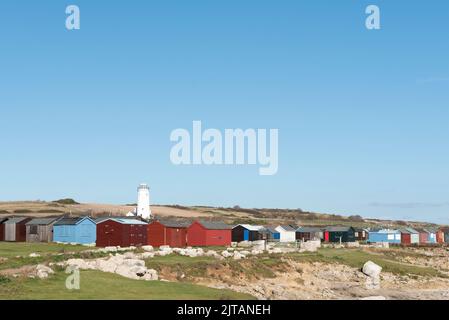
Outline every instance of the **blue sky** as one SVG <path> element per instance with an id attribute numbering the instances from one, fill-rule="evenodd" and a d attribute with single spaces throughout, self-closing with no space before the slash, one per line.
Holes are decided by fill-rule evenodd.
<path id="1" fill-rule="evenodd" d="M 409 219 L 449 223 L 449 40 L 449 4 L 446 0 L 418 1 L 293 0 L 161 1 L 42 1 L 4 0 L 0 5 L 0 200 L 51 200 L 63 197 L 72 197 L 82 202 L 126 203 L 135 201 L 137 185 L 142 181 L 151 184 L 154 203 L 169 204 L 298 208 L 320 212 L 398 219 Z M 171 130 L 178 128 L 191 128 L 193 120 L 201 120 L 205 128 L 279 128 L 279 170 L 276 176 L 259 176 L 256 166 L 235 167 L 173 166 L 169 160 Z M 370 31 L 365 28 L 365 7 L 376 3 L 381 9 L 381 31 Z M 81 31 L 65 30 L 65 7 L 71 4 L 79 5 L 81 12 Z"/>

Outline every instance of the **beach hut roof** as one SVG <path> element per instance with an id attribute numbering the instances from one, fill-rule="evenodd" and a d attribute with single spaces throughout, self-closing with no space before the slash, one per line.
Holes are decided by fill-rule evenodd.
<path id="1" fill-rule="evenodd" d="M 311 233 L 322 232 L 322 229 L 317 227 L 301 227 L 297 229 L 296 232 L 305 233 Z"/>
<path id="2" fill-rule="evenodd" d="M 185 228 L 189 227 L 192 223 L 191 221 L 173 220 L 155 220 L 160 223 L 166 227 L 171 228 Z"/>
<path id="3" fill-rule="evenodd" d="M 257 226 L 246 224 L 241 224 L 238 226 L 241 226 L 246 229 L 250 231 L 261 231 L 265 228 L 262 226 Z"/>
<path id="4" fill-rule="evenodd" d="M 23 222 L 23 221 L 28 219 L 30 218 L 22 217 L 12 217 L 14 218 L 9 218 L 8 220 L 3 223 L 8 224 L 15 224 Z"/>
<path id="5" fill-rule="evenodd" d="M 55 226 L 64 225 L 76 225 L 83 221 L 83 220 L 87 219 L 95 223 L 96 222 L 89 217 L 66 217 L 59 220 L 55 223 Z"/>
<path id="6" fill-rule="evenodd" d="M 329 226 L 331 227 L 326 227 L 325 230 L 331 232 L 346 232 L 350 231 L 351 227 L 343 226 Z"/>
<path id="7" fill-rule="evenodd" d="M 27 225 L 49 225 L 53 223 L 54 222 L 60 218 L 58 217 L 54 217 L 52 218 L 39 218 L 33 219 L 30 221 L 25 224 Z"/>
<path id="8" fill-rule="evenodd" d="M 289 225 L 282 225 L 278 226 L 280 227 L 286 231 L 296 231 L 296 229 Z"/>
<path id="9" fill-rule="evenodd" d="M 207 229 L 214 230 L 229 230 L 233 228 L 231 226 L 224 223 L 225 222 L 220 222 L 202 221 L 198 221 L 199 223 Z"/>

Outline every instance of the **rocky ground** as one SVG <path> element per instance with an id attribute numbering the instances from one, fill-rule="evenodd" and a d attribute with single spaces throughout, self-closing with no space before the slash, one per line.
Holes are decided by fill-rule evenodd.
<path id="1" fill-rule="evenodd" d="M 396 261 L 398 265 L 429 267 L 439 271 L 438 275 L 401 274 L 383 271 L 381 267 L 368 260 L 356 267 L 337 261 L 317 261 L 305 259 L 308 253 L 313 254 L 321 251 L 319 242 L 311 242 L 298 246 L 287 246 L 283 247 L 269 246 L 265 248 L 263 243 L 243 243 L 236 247 L 208 249 L 196 248 L 177 249 L 166 246 L 156 249 L 150 246 L 139 248 L 124 248 L 112 247 L 88 250 L 103 255 L 90 259 L 70 259 L 54 263 L 41 264 L 0 271 L 0 275 L 14 277 L 29 277 L 45 279 L 51 276 L 55 271 L 67 269 L 96 270 L 112 273 L 131 279 L 146 281 L 161 281 L 182 282 L 186 281 L 218 289 L 227 289 L 252 295 L 262 300 L 269 299 L 279 300 L 328 299 L 449 299 L 449 272 L 449 251 L 445 248 L 420 249 L 416 248 L 378 248 L 353 244 L 349 245 L 359 252 L 367 252 L 373 257 L 380 256 Z M 190 259 L 203 259 L 189 269 L 184 269 Z M 163 262 L 153 269 L 148 266 L 156 260 Z M 163 264 L 174 258 L 178 259 L 177 263 Z M 330 249 L 335 251 L 337 258 L 339 250 L 338 246 Z M 299 259 L 294 257 L 299 254 L 306 254 Z M 39 255 L 29 254 L 34 257 Z"/>

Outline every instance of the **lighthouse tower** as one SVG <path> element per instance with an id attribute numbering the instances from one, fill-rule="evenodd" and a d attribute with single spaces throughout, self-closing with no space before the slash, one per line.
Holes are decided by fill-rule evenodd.
<path id="1" fill-rule="evenodd" d="M 138 195 L 137 216 L 139 216 L 143 218 L 144 219 L 150 219 L 151 217 L 150 200 L 150 189 L 148 185 L 146 184 L 140 184 L 138 188 Z"/>

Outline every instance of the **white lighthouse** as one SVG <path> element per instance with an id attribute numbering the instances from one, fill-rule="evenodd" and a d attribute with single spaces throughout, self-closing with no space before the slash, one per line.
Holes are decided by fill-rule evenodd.
<path id="1" fill-rule="evenodd" d="M 138 188 L 138 193 L 137 212 L 137 216 L 139 216 L 145 219 L 150 219 L 151 217 L 150 200 L 150 189 L 148 185 L 146 184 L 140 184 Z"/>

